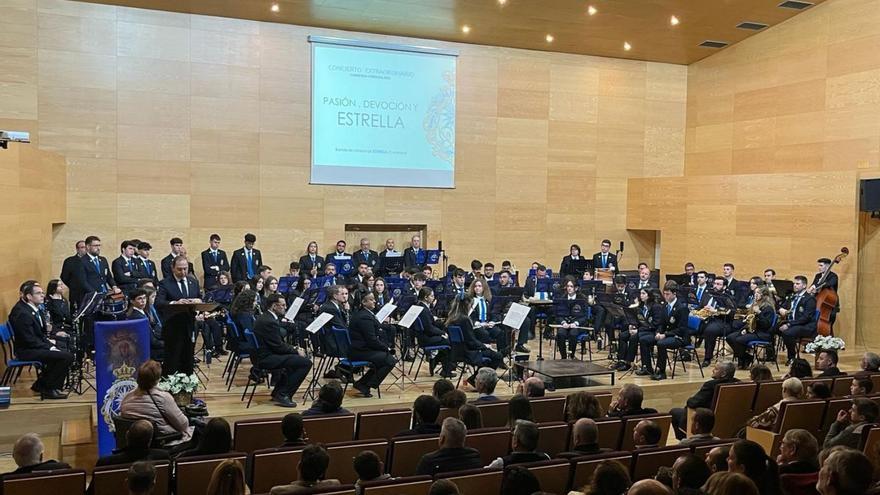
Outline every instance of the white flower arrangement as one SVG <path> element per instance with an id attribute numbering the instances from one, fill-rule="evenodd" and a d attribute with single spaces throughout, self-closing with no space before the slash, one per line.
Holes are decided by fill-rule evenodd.
<path id="1" fill-rule="evenodd" d="M 807 353 L 814 354 L 826 350 L 830 350 L 839 351 L 845 349 L 845 341 L 841 338 L 830 336 L 825 336 L 817 335 L 812 342 L 806 345 L 805 349 Z"/>
<path id="2" fill-rule="evenodd" d="M 185 393 L 194 393 L 198 388 L 200 382 L 198 378 L 195 374 L 189 375 L 182 373 L 178 373 L 167 377 L 163 377 L 158 385 L 159 389 L 166 391 L 172 394 Z"/>

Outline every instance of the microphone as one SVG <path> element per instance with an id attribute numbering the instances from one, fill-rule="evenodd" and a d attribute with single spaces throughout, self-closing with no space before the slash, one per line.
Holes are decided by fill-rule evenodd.
<path id="1" fill-rule="evenodd" d="M 442 245 L 442 240 L 439 240 L 438 243 L 438 250 L 442 251 L 443 250 Z"/>
<path id="2" fill-rule="evenodd" d="M 624 241 L 620 241 L 619 250 L 621 252 L 625 251 L 624 250 Z"/>

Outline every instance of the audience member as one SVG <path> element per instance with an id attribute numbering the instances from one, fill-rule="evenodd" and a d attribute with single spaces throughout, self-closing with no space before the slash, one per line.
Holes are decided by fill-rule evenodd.
<path id="1" fill-rule="evenodd" d="M 859 397 L 853 399 L 851 409 L 839 411 L 836 420 L 830 427 L 823 444 L 824 448 L 840 445 L 846 446 L 858 450 L 862 436 L 862 431 L 865 426 L 875 422 L 878 417 L 878 406 L 874 401 L 866 398 Z"/>
<path id="2" fill-rule="evenodd" d="M 819 449 L 817 440 L 811 433 L 803 429 L 791 429 L 785 432 L 779 448 L 779 454 L 776 461 L 779 466 L 778 470 L 780 474 L 797 474 L 814 473 L 818 471 L 818 455 Z"/>
<path id="3" fill-rule="evenodd" d="M 675 435 L 678 440 L 684 439 L 687 435 L 687 409 L 708 408 L 712 407 L 712 402 L 716 386 L 722 384 L 740 382 L 735 378 L 736 366 L 733 362 L 725 361 L 718 361 L 713 368 L 711 379 L 703 383 L 699 390 L 687 400 L 685 407 L 671 409 L 670 413 L 672 417 L 672 427 Z"/>
<path id="4" fill-rule="evenodd" d="M 441 430 L 440 426 L 437 422 L 440 410 L 440 403 L 433 395 L 421 395 L 414 401 L 413 408 L 413 428 L 400 432 L 396 436 L 420 435 L 425 434 L 439 434 Z"/>
<path id="5" fill-rule="evenodd" d="M 571 440 L 572 450 L 558 454 L 556 457 L 567 458 L 571 458 L 588 455 L 595 455 L 611 451 L 611 449 L 601 448 L 598 444 L 598 429 L 594 420 L 587 418 L 581 418 L 576 421 L 572 427 L 572 436 Z"/>
<path id="6" fill-rule="evenodd" d="M 710 495 L 762 495 L 753 481 L 743 474 L 730 472 L 725 472 L 717 472 L 711 476 L 703 487 L 703 491 Z"/>
<path id="7" fill-rule="evenodd" d="M 480 409 L 472 404 L 463 404 L 458 410 L 459 419 L 462 421 L 468 430 L 478 429 L 483 427 L 482 416 Z"/>
<path id="8" fill-rule="evenodd" d="M 224 419 L 220 417 L 215 417 L 210 419 L 204 428 L 196 448 L 185 451 L 181 453 L 180 457 L 190 457 L 194 456 L 224 454 L 231 451 L 232 443 L 231 429 L 229 423 Z"/>
<path id="9" fill-rule="evenodd" d="M 692 417 L 690 432 L 691 436 L 680 440 L 680 445 L 688 445 L 701 442 L 717 440 L 719 439 L 711 433 L 715 424 L 715 416 L 713 410 L 706 408 L 697 408 Z"/>
<path id="10" fill-rule="evenodd" d="M 658 424 L 654 421 L 645 419 L 639 422 L 633 430 L 633 441 L 636 449 L 658 447 L 662 436 L 662 430 Z"/>
<path id="11" fill-rule="evenodd" d="M 191 440 L 194 428 L 190 426 L 188 420 L 169 393 L 158 388 L 162 370 L 159 363 L 153 360 L 148 360 L 138 368 L 137 377 L 137 387 L 123 398 L 120 408 L 120 416 L 130 419 L 144 419 L 149 421 L 158 429 L 158 434 L 164 436 L 179 432 L 183 435 L 180 439 L 166 442 L 166 446 L 176 446 L 180 449 L 184 448 L 183 444 Z"/>
<path id="12" fill-rule="evenodd" d="M 129 495 L 147 495 L 152 494 L 155 486 L 156 478 L 156 470 L 151 462 L 139 461 L 131 464 L 126 475 L 126 483 Z"/>
<path id="13" fill-rule="evenodd" d="M 531 495 L 541 490 L 537 477 L 526 468 L 521 466 L 512 466 L 504 472 L 501 488 L 501 493 L 505 495 Z"/>
<path id="14" fill-rule="evenodd" d="M 282 485 L 276 486 L 271 489 L 271 495 L 297 495 L 310 493 L 313 489 L 322 487 L 340 485 L 339 481 L 335 479 L 324 479 L 329 463 L 329 456 L 323 445 L 317 444 L 310 444 L 303 449 L 298 467 L 299 478 L 287 485 Z"/>
<path id="15" fill-rule="evenodd" d="M 826 350 L 822 349 L 818 354 L 815 361 L 816 370 L 822 372 L 817 377 L 832 377 L 846 374 L 837 367 L 839 359 L 838 353 L 834 350 Z"/>
<path id="16" fill-rule="evenodd" d="M 767 430 L 771 430 L 776 423 L 780 409 L 782 403 L 799 399 L 803 396 L 803 383 L 796 377 L 786 378 L 782 385 L 782 397 L 780 401 L 770 406 L 764 411 L 748 420 L 747 425 L 753 428 Z"/>
<path id="17" fill-rule="evenodd" d="M 43 460 L 44 446 L 39 436 L 35 433 L 28 433 L 18 438 L 13 446 L 12 456 L 18 469 L 4 474 L 27 474 L 36 471 L 41 471 L 61 469 L 67 469 L 71 467 L 68 464 L 53 460 Z"/>
<path id="18" fill-rule="evenodd" d="M 832 394 L 831 389 L 828 384 L 821 382 L 812 382 L 807 387 L 806 398 L 811 399 L 826 399 L 831 398 Z"/>
<path id="19" fill-rule="evenodd" d="M 711 449 L 706 455 L 706 462 L 712 473 L 727 471 L 728 467 L 727 460 L 731 446 L 719 446 Z"/>
<path id="20" fill-rule="evenodd" d="M 241 463 L 237 460 L 231 459 L 226 459 L 217 465 L 213 472 L 207 488 L 207 495 L 245 495 L 245 479 L 244 470 Z"/>
<path id="21" fill-rule="evenodd" d="M 566 420 L 572 422 L 582 418 L 596 419 L 603 416 L 604 413 L 598 399 L 591 393 L 583 391 L 569 394 L 566 399 Z"/>
<path id="22" fill-rule="evenodd" d="M 772 374 L 770 370 L 766 365 L 762 364 L 756 364 L 750 368 L 750 379 L 754 382 L 769 381 L 773 379 Z"/>
<path id="23" fill-rule="evenodd" d="M 131 425 L 126 433 L 126 447 L 117 453 L 102 457 L 97 460 L 96 466 L 127 464 L 138 461 L 169 460 L 169 455 L 168 451 L 161 449 L 154 449 L 150 448 L 152 443 L 154 432 L 153 424 L 146 420 L 137 420 Z"/>
<path id="24" fill-rule="evenodd" d="M 387 480 L 391 478 L 390 474 L 384 473 L 384 464 L 373 450 L 366 450 L 359 453 L 353 460 L 353 467 L 359 478 L 355 481 L 355 491 L 356 495 L 360 495 L 363 491 L 362 484 L 366 482 Z"/>
<path id="25" fill-rule="evenodd" d="M 629 495 L 667 495 L 671 493 L 669 489 L 662 483 L 653 479 L 646 479 L 635 482 L 626 493 Z"/>
<path id="26" fill-rule="evenodd" d="M 789 371 L 783 378 L 787 379 L 791 377 L 798 378 L 812 378 L 812 370 L 809 362 L 801 358 L 796 358 L 790 361 Z"/>
<path id="27" fill-rule="evenodd" d="M 853 396 L 867 395 L 871 393 L 873 389 L 873 381 L 868 374 L 854 376 L 850 388 L 850 395 Z"/>
<path id="28" fill-rule="evenodd" d="M 744 474 L 754 482 L 759 491 L 760 495 L 775 495 L 780 494 L 777 463 L 767 455 L 762 447 L 758 443 L 748 440 L 738 440 L 731 447 L 728 457 L 728 471 Z"/>
<path id="29" fill-rule="evenodd" d="M 478 468 L 482 466 L 479 453 L 476 449 L 465 447 L 467 429 L 461 420 L 454 418 L 446 418 L 443 423 L 439 439 L 439 449 L 423 455 L 418 464 L 416 471 L 416 475 L 433 475 L 439 473 L 460 470 Z"/>
<path id="30" fill-rule="evenodd" d="M 657 413 L 657 410 L 652 408 L 643 408 L 642 404 L 644 397 L 644 393 L 641 387 L 632 383 L 627 383 L 619 390 L 617 398 L 610 406 L 607 417 L 617 417 Z"/>
<path id="31" fill-rule="evenodd" d="M 693 454 L 688 454 L 678 457 L 672 467 L 672 487 L 675 491 L 676 495 L 696 495 L 712 473 L 705 460 L 698 456 Z"/>
<path id="32" fill-rule="evenodd" d="M 301 416 L 311 416 L 331 414 L 349 414 L 349 411 L 341 407 L 344 395 L 342 387 L 337 380 L 332 380 L 322 385 L 319 391 L 318 399 L 313 402 L 311 407 L 303 412 Z"/>
<path id="33" fill-rule="evenodd" d="M 307 445 L 307 443 L 304 438 L 304 428 L 302 415 L 298 413 L 288 413 L 282 420 L 281 428 L 285 440 L 281 447 L 299 447 Z"/>
<path id="34" fill-rule="evenodd" d="M 439 479 L 433 482 L 428 492 L 428 495 L 460 495 L 460 492 L 457 486 L 453 481 L 446 479 Z"/>
<path id="35" fill-rule="evenodd" d="M 584 488 L 584 492 L 590 495 L 620 495 L 626 492 L 631 486 L 631 482 L 628 469 L 617 461 L 606 460 L 599 463 L 594 472 L 589 486 Z"/>
<path id="36" fill-rule="evenodd" d="M 525 463 L 549 460 L 550 456 L 545 453 L 537 451 L 537 447 L 539 438 L 539 430 L 536 424 L 530 421 L 524 420 L 517 420 L 511 438 L 511 453 L 506 456 L 497 458 L 487 467 L 492 468 L 506 467 L 511 465 Z"/>
<path id="37" fill-rule="evenodd" d="M 479 396 L 475 400 L 475 402 L 487 402 L 499 400 L 494 394 L 498 379 L 498 375 L 494 369 L 489 367 L 482 367 L 477 372 L 475 380 L 475 388 Z"/>
<path id="38" fill-rule="evenodd" d="M 442 407 L 452 409 L 457 409 L 467 403 L 467 395 L 462 390 L 453 390 L 445 393 L 440 399 L 440 403 Z"/>
<path id="39" fill-rule="evenodd" d="M 438 380 L 433 384 L 432 391 L 432 395 L 439 400 L 442 400 L 442 397 L 448 392 L 455 390 L 455 385 L 448 379 L 443 378 Z"/>
<path id="40" fill-rule="evenodd" d="M 522 395 L 518 394 L 512 397 L 509 401 L 508 410 L 508 419 L 507 426 L 513 428 L 517 421 L 520 420 L 533 421 L 533 415 L 529 399 Z"/>
<path id="41" fill-rule="evenodd" d="M 873 373 L 880 372 L 880 357 L 877 353 L 871 352 L 866 352 L 863 356 L 860 361 L 860 369 L 863 371 Z"/>
<path id="42" fill-rule="evenodd" d="M 523 389 L 522 393 L 527 397 L 531 398 L 536 397 L 545 397 L 545 385 L 543 379 L 533 376 L 525 380 L 522 385 Z"/>
<path id="43" fill-rule="evenodd" d="M 867 493 L 872 483 L 872 475 L 873 467 L 869 459 L 860 451 L 847 449 L 831 453 L 825 460 L 819 473 L 818 480 L 816 487 L 821 495 L 861 495 Z"/>

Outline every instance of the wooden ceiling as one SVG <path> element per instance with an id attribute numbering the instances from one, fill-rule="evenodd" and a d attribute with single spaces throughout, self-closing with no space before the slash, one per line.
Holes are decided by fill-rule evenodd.
<path id="1" fill-rule="evenodd" d="M 735 28 L 737 24 L 747 21 L 774 26 L 803 11 L 778 7 L 782 0 L 94 0 L 81 0 L 115 5 L 312 26 L 345 30 L 479 44 L 684 64 L 691 64 L 719 50 L 697 46 L 705 40 L 725 41 L 731 45 L 759 32 Z M 669 19 L 674 14 L 681 22 L 673 27 Z M 588 15 L 589 5 L 596 9 L 595 15 Z M 278 3 L 278 13 L 270 10 L 273 3 Z M 624 50 L 625 41 L 631 45 L 631 51 Z M 546 41 L 548 33 L 553 36 L 552 44 Z M 470 26 L 470 33 L 462 32 L 465 25 Z M 825 0 L 809 0 L 816 5 Z"/>

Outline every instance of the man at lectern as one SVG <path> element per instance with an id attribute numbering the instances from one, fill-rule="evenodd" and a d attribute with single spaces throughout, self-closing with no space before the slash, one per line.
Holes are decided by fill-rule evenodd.
<path id="1" fill-rule="evenodd" d="M 163 323 L 163 339 L 165 343 L 165 360 L 163 364 L 163 374 L 167 376 L 176 373 L 192 374 L 194 349 L 193 336 L 195 326 L 193 312 L 172 306 L 183 304 L 201 303 L 199 284 L 195 277 L 189 275 L 189 263 L 185 256 L 178 256 L 173 260 L 171 277 L 164 278 L 159 285 L 156 305 L 162 317 Z"/>

